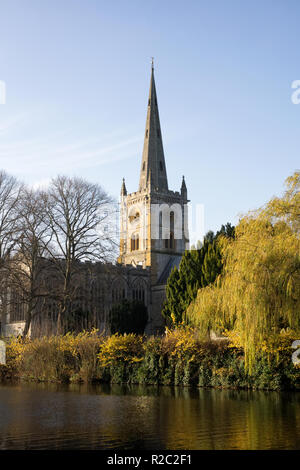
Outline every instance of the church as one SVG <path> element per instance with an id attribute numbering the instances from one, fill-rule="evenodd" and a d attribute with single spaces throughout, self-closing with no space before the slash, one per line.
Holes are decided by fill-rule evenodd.
<path id="1" fill-rule="evenodd" d="M 124 178 L 121 186 L 120 205 L 120 249 L 117 264 L 89 263 L 82 263 L 79 271 L 78 288 L 79 295 L 73 307 L 81 312 L 81 323 L 83 330 L 93 326 L 104 332 L 109 333 L 108 324 L 108 316 L 113 305 L 119 303 L 124 299 L 144 301 L 148 312 L 148 323 L 146 327 L 146 334 L 156 334 L 164 331 L 164 321 L 161 312 L 164 301 L 167 280 L 173 268 L 179 265 L 183 253 L 189 246 L 187 206 L 187 188 L 183 177 L 180 191 L 169 190 L 160 121 L 154 74 L 154 67 L 152 63 L 145 132 L 138 191 L 128 194 Z M 2 307 L 1 318 L 1 334 L 5 336 L 21 334 L 25 326 L 26 308 L 16 292 L 9 292 L 8 297 L 15 300 Z M 36 311 L 31 324 L 31 337 L 54 334 L 56 322 L 56 299 L 44 298 L 36 307 Z M 52 271 L 45 269 L 45 284 L 59 282 Z"/>
<path id="2" fill-rule="evenodd" d="M 167 173 L 160 122 L 154 74 L 154 67 L 152 62 L 145 132 L 138 191 L 128 194 L 124 178 L 121 189 L 120 254 L 118 260 L 119 264 L 141 266 L 149 269 L 149 285 L 148 300 L 149 323 L 147 328 L 150 333 L 154 333 L 162 327 L 163 321 L 161 314 L 162 305 L 165 299 L 165 289 L 168 277 L 174 267 L 179 265 L 183 253 L 189 246 L 188 232 L 187 197 L 187 188 L 183 177 L 180 192 L 170 190 L 168 184 Z"/>

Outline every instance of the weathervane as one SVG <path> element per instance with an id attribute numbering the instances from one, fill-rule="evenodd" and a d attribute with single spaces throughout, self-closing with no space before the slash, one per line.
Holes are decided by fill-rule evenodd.
<path id="1" fill-rule="evenodd" d="M 151 57 L 151 64 L 153 70 L 154 68 L 154 57 Z"/>

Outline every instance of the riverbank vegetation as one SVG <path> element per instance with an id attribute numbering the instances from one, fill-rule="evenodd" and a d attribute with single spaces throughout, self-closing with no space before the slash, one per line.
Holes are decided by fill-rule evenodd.
<path id="1" fill-rule="evenodd" d="M 83 332 L 77 335 L 69 334 L 62 336 L 45 337 L 31 341 L 13 338 L 7 343 L 7 366 L 0 366 L 0 375 L 4 378 L 51 382 L 85 382 L 120 383 L 155 385 L 173 385 L 276 390 L 300 390 L 300 368 L 294 366 L 291 360 L 291 345 L 297 336 L 292 331 L 281 333 L 279 346 L 266 344 L 264 349 L 257 355 L 255 365 L 250 375 L 245 368 L 245 358 L 243 350 L 234 335 L 227 340 L 219 341 L 209 341 L 199 336 L 198 331 L 189 327 L 182 326 L 172 330 L 167 330 L 163 337 L 148 337 L 132 334 L 105 336 L 99 335 L 97 331 Z"/>
<path id="2" fill-rule="evenodd" d="M 300 339 L 300 171 L 286 180 L 287 187 L 283 196 L 274 198 L 262 208 L 243 217 L 235 228 L 233 236 L 221 233 L 213 242 L 217 248 L 211 251 L 211 263 L 205 265 L 206 254 L 200 272 L 206 272 L 206 279 L 210 278 L 213 282 L 207 282 L 198 288 L 195 296 L 181 314 L 184 323 L 191 325 L 204 335 L 212 330 L 226 335 L 230 334 L 236 337 L 245 355 L 245 367 L 250 374 L 255 372 L 256 364 L 260 356 L 269 345 L 279 352 L 283 333 L 291 330 L 297 332 L 296 336 Z M 173 282 L 176 272 L 169 280 L 167 289 L 168 297 L 164 312 L 171 311 L 170 317 L 175 327 L 181 315 L 172 314 L 172 299 L 178 299 L 185 276 L 180 276 L 185 267 L 180 265 L 177 285 Z M 218 265 L 217 258 L 221 259 Z"/>

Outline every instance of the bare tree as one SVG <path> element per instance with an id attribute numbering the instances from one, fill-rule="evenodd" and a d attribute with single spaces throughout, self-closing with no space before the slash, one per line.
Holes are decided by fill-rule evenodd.
<path id="1" fill-rule="evenodd" d="M 45 198 L 45 205 L 47 221 L 51 234 L 51 242 L 44 246 L 48 257 L 55 266 L 62 281 L 57 293 L 58 306 L 57 332 L 61 333 L 68 314 L 80 282 L 81 273 L 82 263 L 88 261 L 107 261 L 113 254 L 116 246 L 109 230 L 105 236 L 105 229 L 100 237 L 101 227 L 109 220 L 109 216 L 112 209 L 112 200 L 99 185 L 90 183 L 80 178 L 58 177 L 53 179 Z"/>
<path id="2" fill-rule="evenodd" d="M 16 293 L 16 298 L 11 297 L 10 304 L 14 309 L 18 307 L 13 303 L 22 301 L 25 312 L 25 327 L 23 333 L 24 337 L 28 334 L 33 316 L 36 312 L 36 307 L 40 299 L 50 294 L 48 290 L 44 289 L 45 279 L 42 272 L 49 266 L 44 257 L 51 237 L 45 216 L 45 197 L 41 191 L 35 191 L 31 189 L 22 188 L 16 206 L 16 212 L 18 215 L 18 219 L 15 223 L 18 235 L 16 239 L 15 252 L 4 265 L 4 272 L 6 273 L 7 285 L 11 292 Z"/>
<path id="3" fill-rule="evenodd" d="M 22 186 L 13 176 L 11 176 L 2 170 L 0 173 L 0 268 L 1 272 L 0 285 L 0 296 L 1 304 L 0 319 L 2 316 L 2 323 L 5 323 L 6 308 L 5 304 L 6 300 L 7 284 L 7 279 L 3 272 L 3 270 L 10 258 L 13 254 L 18 236 L 18 227 L 16 222 L 18 221 L 17 205 L 19 199 Z"/>
<path id="4" fill-rule="evenodd" d="M 23 186 L 19 183 L 15 177 L 11 176 L 4 171 L 0 171 L 0 261 L 2 265 L 8 257 L 10 257 L 15 247 L 17 238 L 16 234 L 17 228 L 18 213 L 17 206 Z"/>

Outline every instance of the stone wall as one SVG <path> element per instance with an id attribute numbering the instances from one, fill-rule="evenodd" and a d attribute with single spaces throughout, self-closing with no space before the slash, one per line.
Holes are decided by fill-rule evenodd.
<path id="1" fill-rule="evenodd" d="M 9 323 L 4 325 L 2 331 L 4 337 L 6 337 L 22 335 L 25 327 L 25 322 L 12 322 L 14 323 Z"/>

